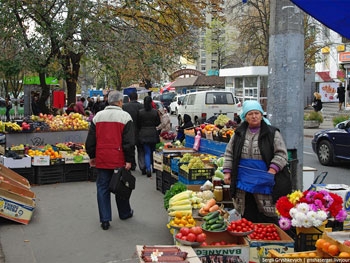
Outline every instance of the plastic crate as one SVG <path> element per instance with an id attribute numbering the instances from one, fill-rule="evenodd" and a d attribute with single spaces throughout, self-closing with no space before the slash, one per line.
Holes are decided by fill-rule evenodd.
<path id="1" fill-rule="evenodd" d="M 181 158 L 179 156 L 178 158 L 176 157 L 174 158 L 172 158 L 171 161 L 171 172 L 178 173 L 179 171 L 179 163 Z"/>
<path id="2" fill-rule="evenodd" d="M 64 166 L 62 165 L 56 165 L 52 166 L 36 166 L 35 169 L 35 180 L 36 184 L 44 184 L 63 183 L 64 181 Z"/>
<path id="3" fill-rule="evenodd" d="M 66 164 L 64 167 L 64 182 L 68 182 L 87 181 L 89 178 L 89 164 L 87 163 L 82 163 L 80 164 Z"/>
<path id="4" fill-rule="evenodd" d="M 214 168 L 209 168 L 193 169 L 189 169 L 189 171 L 188 172 L 184 170 L 180 167 L 179 170 L 179 175 L 189 180 L 206 180 L 211 179 L 215 172 Z"/>
<path id="5" fill-rule="evenodd" d="M 24 177 L 28 180 L 30 184 L 35 184 L 35 174 L 34 167 L 29 167 L 31 168 L 14 168 L 10 169 L 12 170 L 20 175 Z"/>
<path id="6" fill-rule="evenodd" d="M 227 144 L 227 143 L 210 140 L 203 138 L 201 138 L 200 143 L 199 152 L 206 153 L 218 156 L 222 156 L 225 152 Z M 192 148 L 194 143 L 194 138 L 195 137 L 186 135 L 185 142 L 185 147 L 187 147 Z"/>
<path id="7" fill-rule="evenodd" d="M 178 177 L 178 181 L 184 184 L 189 185 L 202 185 L 208 180 L 190 180 L 180 175 Z"/>
<path id="8" fill-rule="evenodd" d="M 156 173 L 156 189 L 161 192 L 162 192 L 162 172 L 157 170 Z"/>
<path id="9" fill-rule="evenodd" d="M 183 154 L 180 152 L 173 152 L 171 153 L 163 153 L 163 165 L 169 166 L 170 168 L 171 164 L 171 159 L 175 157 L 181 156 Z"/>
<path id="10" fill-rule="evenodd" d="M 163 195 L 167 190 L 169 190 L 171 185 L 172 185 L 171 177 L 171 173 L 164 171 L 162 173 L 162 191 Z"/>
<path id="11" fill-rule="evenodd" d="M 305 234 L 307 233 L 299 233 L 295 238 L 295 248 L 294 248 L 296 252 L 312 250 L 316 249 L 315 248 L 315 244 L 318 239 L 322 237 L 323 232 L 318 232 L 320 233 Z"/>

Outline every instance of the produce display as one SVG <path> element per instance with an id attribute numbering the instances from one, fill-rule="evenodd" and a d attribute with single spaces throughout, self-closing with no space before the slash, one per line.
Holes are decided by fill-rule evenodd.
<path id="1" fill-rule="evenodd" d="M 32 115 L 29 119 L 25 118 L 20 122 L 20 126 L 17 122 L 4 122 L 0 121 L 0 132 L 6 132 L 10 133 L 17 132 L 29 132 L 52 131 L 80 130 L 87 130 L 89 127 L 89 122 L 85 120 L 84 116 L 78 113 L 74 113 L 59 115 L 55 116 L 50 114 L 44 114 L 40 113 L 39 115 Z"/>
<path id="2" fill-rule="evenodd" d="M 209 214 L 211 212 L 218 211 L 220 208 L 218 204 L 217 204 L 215 199 L 213 198 L 212 198 L 208 200 L 205 205 L 200 208 L 199 211 L 198 211 L 200 215 L 205 216 Z"/>
<path id="3" fill-rule="evenodd" d="M 50 159 L 55 159 L 62 158 L 62 155 L 57 151 L 53 149 L 51 145 L 47 145 L 43 148 L 31 149 L 28 150 L 28 155 L 32 157 L 37 156 L 50 156 Z"/>
<path id="4" fill-rule="evenodd" d="M 175 235 L 176 240 L 182 244 L 187 245 L 199 245 L 206 241 L 206 235 L 200 226 L 193 226 L 195 227 L 187 228 L 189 227 L 184 227 L 180 228 L 179 232 Z"/>
<path id="5" fill-rule="evenodd" d="M 177 201 L 175 200 L 177 199 L 172 197 L 187 190 L 187 186 L 184 184 L 180 182 L 178 182 L 174 184 L 170 187 L 170 189 L 165 192 L 164 199 L 164 207 L 167 211 L 169 207 L 170 198 L 172 200 L 171 202 Z M 179 198 L 178 196 L 177 198 Z"/>
<path id="6" fill-rule="evenodd" d="M 193 215 L 184 211 L 176 211 L 174 215 L 175 215 L 174 218 L 171 219 L 168 224 L 168 228 L 177 228 L 179 229 L 183 227 L 193 227 L 196 225 L 196 221 L 195 220 L 192 216 Z"/>
<path id="7" fill-rule="evenodd" d="M 254 224 L 254 232 L 248 235 L 249 238 L 253 240 L 281 240 L 276 227 L 274 224 L 261 224 L 257 223 L 259 224 Z M 240 225 L 241 227 L 243 226 L 241 225 Z"/>
<path id="8" fill-rule="evenodd" d="M 203 230 L 211 232 L 221 232 L 226 231 L 227 227 L 227 224 L 224 217 L 221 215 L 220 211 L 216 210 L 218 211 L 211 212 L 207 215 L 203 217 L 204 222 L 201 226 Z"/>
<path id="9" fill-rule="evenodd" d="M 235 221 L 231 221 L 228 225 L 227 230 L 230 234 L 240 236 L 245 236 L 252 233 L 254 230 L 254 224 L 250 221 L 245 218 L 241 218 L 241 219 Z"/>

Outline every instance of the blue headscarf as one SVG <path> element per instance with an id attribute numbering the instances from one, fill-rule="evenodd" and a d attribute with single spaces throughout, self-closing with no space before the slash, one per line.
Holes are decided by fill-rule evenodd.
<path id="1" fill-rule="evenodd" d="M 242 121 L 245 121 L 245 117 L 248 112 L 254 110 L 260 111 L 262 114 L 263 115 L 264 115 L 264 112 L 259 102 L 258 102 L 254 100 L 248 100 L 244 102 L 243 105 L 242 113 L 241 113 L 240 117 Z M 269 125 L 271 125 L 270 121 L 264 117 L 263 118 L 263 120 Z"/>

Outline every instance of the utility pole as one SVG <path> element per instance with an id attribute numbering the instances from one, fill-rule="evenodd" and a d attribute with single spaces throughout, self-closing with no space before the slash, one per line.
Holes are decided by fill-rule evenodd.
<path id="1" fill-rule="evenodd" d="M 267 107 L 268 117 L 272 124 L 280 129 L 287 146 L 293 179 L 293 189 L 302 189 L 303 159 L 303 137 L 304 87 L 304 43 L 303 20 L 303 12 L 289 0 L 270 0 L 270 19 L 269 56 L 268 94 L 268 102 Z"/>

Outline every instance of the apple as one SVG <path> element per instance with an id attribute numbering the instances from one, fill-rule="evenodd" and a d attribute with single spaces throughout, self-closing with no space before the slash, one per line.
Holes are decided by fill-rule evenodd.
<path id="1" fill-rule="evenodd" d="M 342 243 L 345 245 L 350 247 L 350 240 L 346 240 Z"/>

